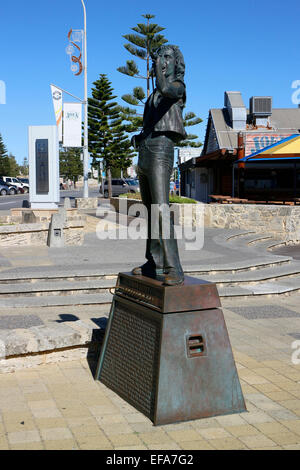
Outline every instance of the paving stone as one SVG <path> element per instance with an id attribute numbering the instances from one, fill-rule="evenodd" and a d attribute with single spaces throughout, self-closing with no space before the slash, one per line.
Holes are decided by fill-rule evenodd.
<path id="1" fill-rule="evenodd" d="M 297 444 L 293 445 L 283 445 L 282 448 L 286 450 L 300 450 L 300 444 Z"/>
<path id="2" fill-rule="evenodd" d="M 272 400 L 275 401 L 282 401 L 286 400 L 293 399 L 293 395 L 285 391 L 281 391 L 277 392 L 266 392 L 266 396 Z"/>
<path id="3" fill-rule="evenodd" d="M 150 422 L 149 418 L 148 418 L 141 413 L 137 412 L 138 413 L 129 413 L 125 415 L 125 417 L 126 421 L 130 424 L 135 423 L 148 423 Z"/>
<path id="4" fill-rule="evenodd" d="M 0 450 L 7 450 L 9 449 L 9 445 L 7 440 L 6 437 L 0 435 Z"/>
<path id="5" fill-rule="evenodd" d="M 232 415 L 220 416 L 216 417 L 216 421 L 221 425 L 225 427 L 237 426 L 242 426 L 247 424 L 247 423 L 242 416 L 234 414 Z"/>
<path id="6" fill-rule="evenodd" d="M 251 449 L 263 448 L 270 447 L 275 447 L 276 443 L 267 437 L 262 434 L 258 434 L 254 436 L 242 436 L 239 438 L 245 445 Z"/>
<path id="7" fill-rule="evenodd" d="M 221 428 L 210 428 L 206 429 L 199 429 L 199 433 L 203 438 L 208 440 L 213 439 L 219 439 L 227 437 L 231 437 L 229 433 L 225 429 Z"/>
<path id="8" fill-rule="evenodd" d="M 29 430 L 35 430 L 36 428 L 36 424 L 33 419 L 12 419 L 10 420 L 6 420 L 5 422 L 5 426 L 6 432 L 10 432 L 9 433 L 13 432 Z"/>
<path id="9" fill-rule="evenodd" d="M 39 429 L 54 428 L 59 428 L 64 427 L 67 425 L 67 421 L 64 418 L 60 417 L 56 417 L 50 418 L 52 417 L 48 418 L 35 418 L 35 422 Z"/>
<path id="10" fill-rule="evenodd" d="M 285 410 L 271 410 L 268 412 L 269 416 L 270 416 L 276 420 L 280 421 L 287 420 L 297 420 L 298 418 L 298 416 L 293 412 L 289 410 L 283 409 Z"/>
<path id="11" fill-rule="evenodd" d="M 282 421 L 282 425 L 283 425 L 290 430 L 299 435 L 300 435 L 300 421 L 299 419 L 297 420 L 284 420 Z"/>
<path id="12" fill-rule="evenodd" d="M 72 433 L 76 439 L 78 437 L 91 436 L 97 436 L 103 435 L 103 433 L 97 424 L 93 425 L 73 426 L 71 429 Z"/>
<path id="13" fill-rule="evenodd" d="M 149 444 L 148 447 L 149 450 L 180 450 L 181 448 L 181 446 L 177 444 L 177 443 L 173 441 L 173 442 L 161 444 Z"/>
<path id="14" fill-rule="evenodd" d="M 104 434 L 99 435 L 101 436 L 91 436 L 77 437 L 76 440 L 80 449 L 85 450 L 112 450 L 113 446 L 111 442 L 106 438 Z"/>
<path id="15" fill-rule="evenodd" d="M 130 421 L 127 420 L 126 417 L 121 414 L 111 414 L 107 415 L 99 416 L 96 418 L 98 423 L 100 426 L 109 424 L 114 425 L 112 424 L 117 424 L 121 423 L 124 424 L 129 423 L 130 425 Z"/>
<path id="16" fill-rule="evenodd" d="M 45 448 L 42 442 L 29 442 L 27 443 L 10 444 L 10 450 L 44 450 Z M 1 450 L 1 446 L 0 448 Z"/>
<path id="17" fill-rule="evenodd" d="M 120 412 L 120 410 L 118 408 L 111 404 L 105 405 L 107 404 L 102 404 L 104 405 L 99 405 L 87 407 L 92 415 L 96 417 L 100 417 L 104 414 L 119 414 Z"/>
<path id="18" fill-rule="evenodd" d="M 182 442 L 180 447 L 184 450 L 214 450 L 214 448 L 209 442 L 202 440 L 198 441 L 194 441 L 186 442 Z"/>
<path id="19" fill-rule="evenodd" d="M 166 433 L 162 431 L 154 431 L 146 433 L 141 433 L 139 434 L 139 438 L 148 446 L 154 444 L 163 444 L 173 442 L 173 439 Z"/>
<path id="20" fill-rule="evenodd" d="M 272 422 L 276 421 L 268 414 L 263 412 L 251 412 L 246 415 L 246 413 L 244 419 L 250 424 L 256 425 L 254 424 L 258 423 L 261 423 Z"/>
<path id="21" fill-rule="evenodd" d="M 44 441 L 44 445 L 46 450 L 77 450 L 78 448 L 77 442 L 71 439 L 65 439 L 63 440 L 56 440 Z"/>
<path id="22" fill-rule="evenodd" d="M 172 431 L 168 431 L 167 433 L 175 442 L 180 443 L 186 441 L 190 441 L 203 440 L 203 438 L 200 434 L 200 433 L 196 431 L 191 429 L 192 430 Z"/>
<path id="23" fill-rule="evenodd" d="M 75 428 L 73 427 L 78 427 L 80 428 L 86 426 L 98 426 L 96 419 L 92 416 L 88 416 L 80 417 L 82 416 L 78 417 L 67 417 L 65 418 L 65 422 L 68 423 L 68 427 L 71 429 Z"/>
<path id="24" fill-rule="evenodd" d="M 276 423 L 257 423 L 256 426 L 259 431 L 267 436 L 268 436 L 271 434 L 275 434 L 284 433 L 288 432 L 288 429 L 283 425 L 279 423 L 275 422 Z"/>
<path id="25" fill-rule="evenodd" d="M 20 431 L 10 432 L 7 434 L 9 443 L 12 444 L 28 443 L 35 442 L 39 442 L 41 439 L 39 432 L 35 429 L 36 430 L 28 430 Z"/>
<path id="26" fill-rule="evenodd" d="M 129 425 L 128 423 L 112 423 L 114 424 L 107 423 L 103 423 L 99 426 L 101 426 L 101 428 L 107 436 L 109 436 L 117 434 L 129 434 L 133 432 L 133 430 Z"/>
<path id="27" fill-rule="evenodd" d="M 245 425 L 233 426 L 229 426 L 225 428 L 228 432 L 234 436 L 238 437 L 243 436 L 249 436 L 259 434 L 259 432 L 257 428 L 253 426 L 246 424 Z"/>
<path id="28" fill-rule="evenodd" d="M 69 429 L 65 427 L 60 427 L 56 428 L 42 428 L 40 431 L 42 438 L 44 441 L 55 440 L 72 439 L 72 435 Z"/>
<path id="29" fill-rule="evenodd" d="M 296 312 L 280 306 L 271 305 L 265 304 L 267 305 L 262 305 L 258 307 L 232 307 L 231 310 L 243 317 L 247 319 L 270 318 L 286 318 L 299 317 L 300 319 L 300 314 Z"/>
<path id="30" fill-rule="evenodd" d="M 145 446 L 141 446 L 143 445 L 139 446 L 126 446 L 114 447 L 115 450 L 134 450 L 138 451 L 143 450 L 147 450 L 149 449 Z"/>
<path id="31" fill-rule="evenodd" d="M 277 444 L 279 445 L 283 445 L 300 444 L 300 436 L 295 434 L 291 432 L 282 432 L 284 433 L 269 434 L 268 437 Z"/>
<path id="32" fill-rule="evenodd" d="M 209 443 L 215 448 L 213 449 L 222 450 L 232 450 L 247 449 L 246 445 L 242 443 L 239 439 L 233 438 L 224 438 L 222 439 L 215 439 L 209 440 Z"/>
<path id="33" fill-rule="evenodd" d="M 109 438 L 112 443 L 114 447 L 119 446 L 127 446 L 142 445 L 143 443 L 142 441 L 136 434 L 132 433 L 124 434 L 117 434 L 109 435 Z"/>

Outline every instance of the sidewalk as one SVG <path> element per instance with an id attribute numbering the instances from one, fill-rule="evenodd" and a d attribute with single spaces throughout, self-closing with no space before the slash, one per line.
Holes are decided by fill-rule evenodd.
<path id="1" fill-rule="evenodd" d="M 294 365 L 290 359 L 294 351 L 291 347 L 292 342 L 300 338 L 300 299 L 297 295 L 286 298 L 284 302 L 268 303 L 259 301 L 238 303 L 227 301 L 223 309 L 246 402 L 248 412 L 243 413 L 156 427 L 144 416 L 99 382 L 95 382 L 87 359 L 45 365 L 13 373 L 0 375 L 0 449 L 160 449 L 300 449 L 300 365 Z"/>
<path id="2" fill-rule="evenodd" d="M 156 427 L 149 420 L 102 384 L 94 381 L 92 370 L 95 365 L 86 359 L 48 364 L 12 373 L 0 374 L 0 449 L 149 449 L 153 450 L 224 449 L 300 449 L 300 365 L 292 363 L 292 356 L 300 358 L 300 313 L 300 293 L 289 296 L 245 299 L 223 299 L 222 306 L 248 411 L 243 413 Z M 98 240 L 94 232 L 96 223 L 93 217 L 89 222 L 84 245 L 80 247 L 66 247 L 62 249 L 37 248 L 0 248 L 0 277 L 44 274 L 103 272 L 111 273 L 130 269 L 144 260 L 145 240 Z M 184 251 L 180 242 L 181 254 L 184 268 L 225 267 L 282 259 L 260 247 L 247 247 L 238 243 L 226 244 L 224 236 L 230 232 L 209 228 L 205 233 L 204 249 L 196 251 Z M 75 320 L 63 314 L 72 312 L 75 318 L 98 318 L 107 315 L 108 307 L 96 310 L 92 306 L 43 308 L 39 315 L 45 322 L 70 321 Z M 295 341 L 299 341 L 294 350 L 292 346 Z"/>

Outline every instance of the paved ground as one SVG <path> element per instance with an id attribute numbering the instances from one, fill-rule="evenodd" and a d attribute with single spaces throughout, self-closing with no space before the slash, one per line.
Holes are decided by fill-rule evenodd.
<path id="1" fill-rule="evenodd" d="M 292 353 L 300 359 L 300 340 L 297 346 L 299 353 L 290 346 L 300 336 L 300 300 L 298 296 L 288 297 L 283 309 L 273 303 L 267 304 L 257 301 L 240 305 L 234 302 L 223 305 L 224 312 L 248 411 L 244 413 L 156 427 L 144 416 L 100 383 L 94 381 L 91 369 L 95 365 L 85 360 L 81 360 L 45 365 L 9 374 L 0 374 L 0 449 L 149 449 L 154 450 L 175 449 L 300 449 L 300 366 L 292 363 Z M 299 313 L 294 317 L 290 312 Z"/>
<path id="2" fill-rule="evenodd" d="M 6 247 L 0 248 L 0 271 L 1 277 L 12 274 L 21 275 L 29 271 L 34 275 L 40 273 L 50 274 L 63 272 L 78 273 L 102 271 L 104 273 L 117 273 L 121 271 L 131 270 L 134 266 L 142 264 L 145 260 L 145 239 L 133 239 L 127 237 L 126 217 L 115 218 L 112 214 L 108 216 L 101 214 L 101 208 L 97 211 L 85 211 L 88 216 L 85 240 L 83 246 L 67 246 L 63 248 L 33 247 Z M 266 252 L 266 250 L 257 246 L 246 247 L 238 242 L 229 245 L 226 241 L 226 237 L 243 231 L 208 228 L 204 230 L 199 230 L 193 240 L 187 238 L 178 240 L 181 261 L 184 269 L 199 267 L 200 270 L 233 266 L 250 262 L 257 263 L 278 258 L 274 254 Z M 104 200 L 101 205 L 104 209 L 108 205 Z M 191 239 L 193 234 L 187 234 Z"/>
<path id="3" fill-rule="evenodd" d="M 223 300 L 222 305 L 248 411 L 244 413 L 155 427 L 151 422 L 102 384 L 94 381 L 91 369 L 96 365 L 85 359 L 46 365 L 9 374 L 0 374 L 0 449 L 148 449 L 155 450 L 170 449 L 174 450 L 203 449 L 300 449 L 300 362 L 300 320 L 300 295 L 265 299 Z M 59 270 L 66 266 L 71 270 L 80 270 L 85 262 L 89 269 L 101 262 L 108 266 L 112 263 L 114 269 L 142 261 L 145 242 L 119 241 L 108 253 L 108 246 L 105 241 L 98 241 L 91 232 L 86 238 L 86 246 L 61 250 L 37 249 L 34 259 L 27 249 L 1 250 L 3 264 L 1 273 L 17 270 Z M 183 264 L 203 263 L 224 265 L 233 261 L 244 262 L 246 253 L 240 249 L 227 248 L 215 240 L 222 232 L 206 231 L 204 248 L 196 253 L 183 252 Z M 95 308 L 84 306 L 43 309 L 45 321 L 73 321 L 79 318 L 93 318 L 97 321 L 108 314 L 108 307 Z M 36 321 L 35 316 L 40 314 L 32 308 L 28 322 Z M 246 258 L 257 256 L 258 250 L 246 254 Z M 124 253 L 127 257 L 124 263 Z"/>
<path id="4" fill-rule="evenodd" d="M 300 246 L 298 245 L 294 246 L 288 246 L 280 248 L 274 251 L 274 254 L 282 255 L 287 256 L 291 256 L 295 259 L 300 260 Z"/>

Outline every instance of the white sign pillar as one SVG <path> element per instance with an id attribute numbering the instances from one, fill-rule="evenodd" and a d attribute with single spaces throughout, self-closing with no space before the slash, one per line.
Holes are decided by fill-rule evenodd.
<path id="1" fill-rule="evenodd" d="M 58 207 L 58 203 L 60 199 L 59 190 L 59 148 L 57 131 L 57 127 L 55 126 L 29 126 L 29 172 L 30 188 L 29 199 L 32 209 L 54 209 Z"/>

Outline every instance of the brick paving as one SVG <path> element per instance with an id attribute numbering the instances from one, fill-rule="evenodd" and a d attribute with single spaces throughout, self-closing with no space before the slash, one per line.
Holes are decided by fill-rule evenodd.
<path id="1" fill-rule="evenodd" d="M 0 449 L 49 449 L 154 450 L 271 449 L 300 449 L 300 365 L 292 363 L 292 343 L 300 332 L 300 317 L 281 317 L 246 318 L 237 312 L 239 307 L 265 308 L 266 304 L 300 313 L 300 296 L 296 295 L 268 301 L 257 299 L 240 301 L 236 299 L 223 301 L 223 308 L 248 412 L 243 413 L 154 427 L 151 421 L 102 384 L 94 381 L 90 366 L 86 359 L 44 365 L 11 373 L 0 374 Z"/>

